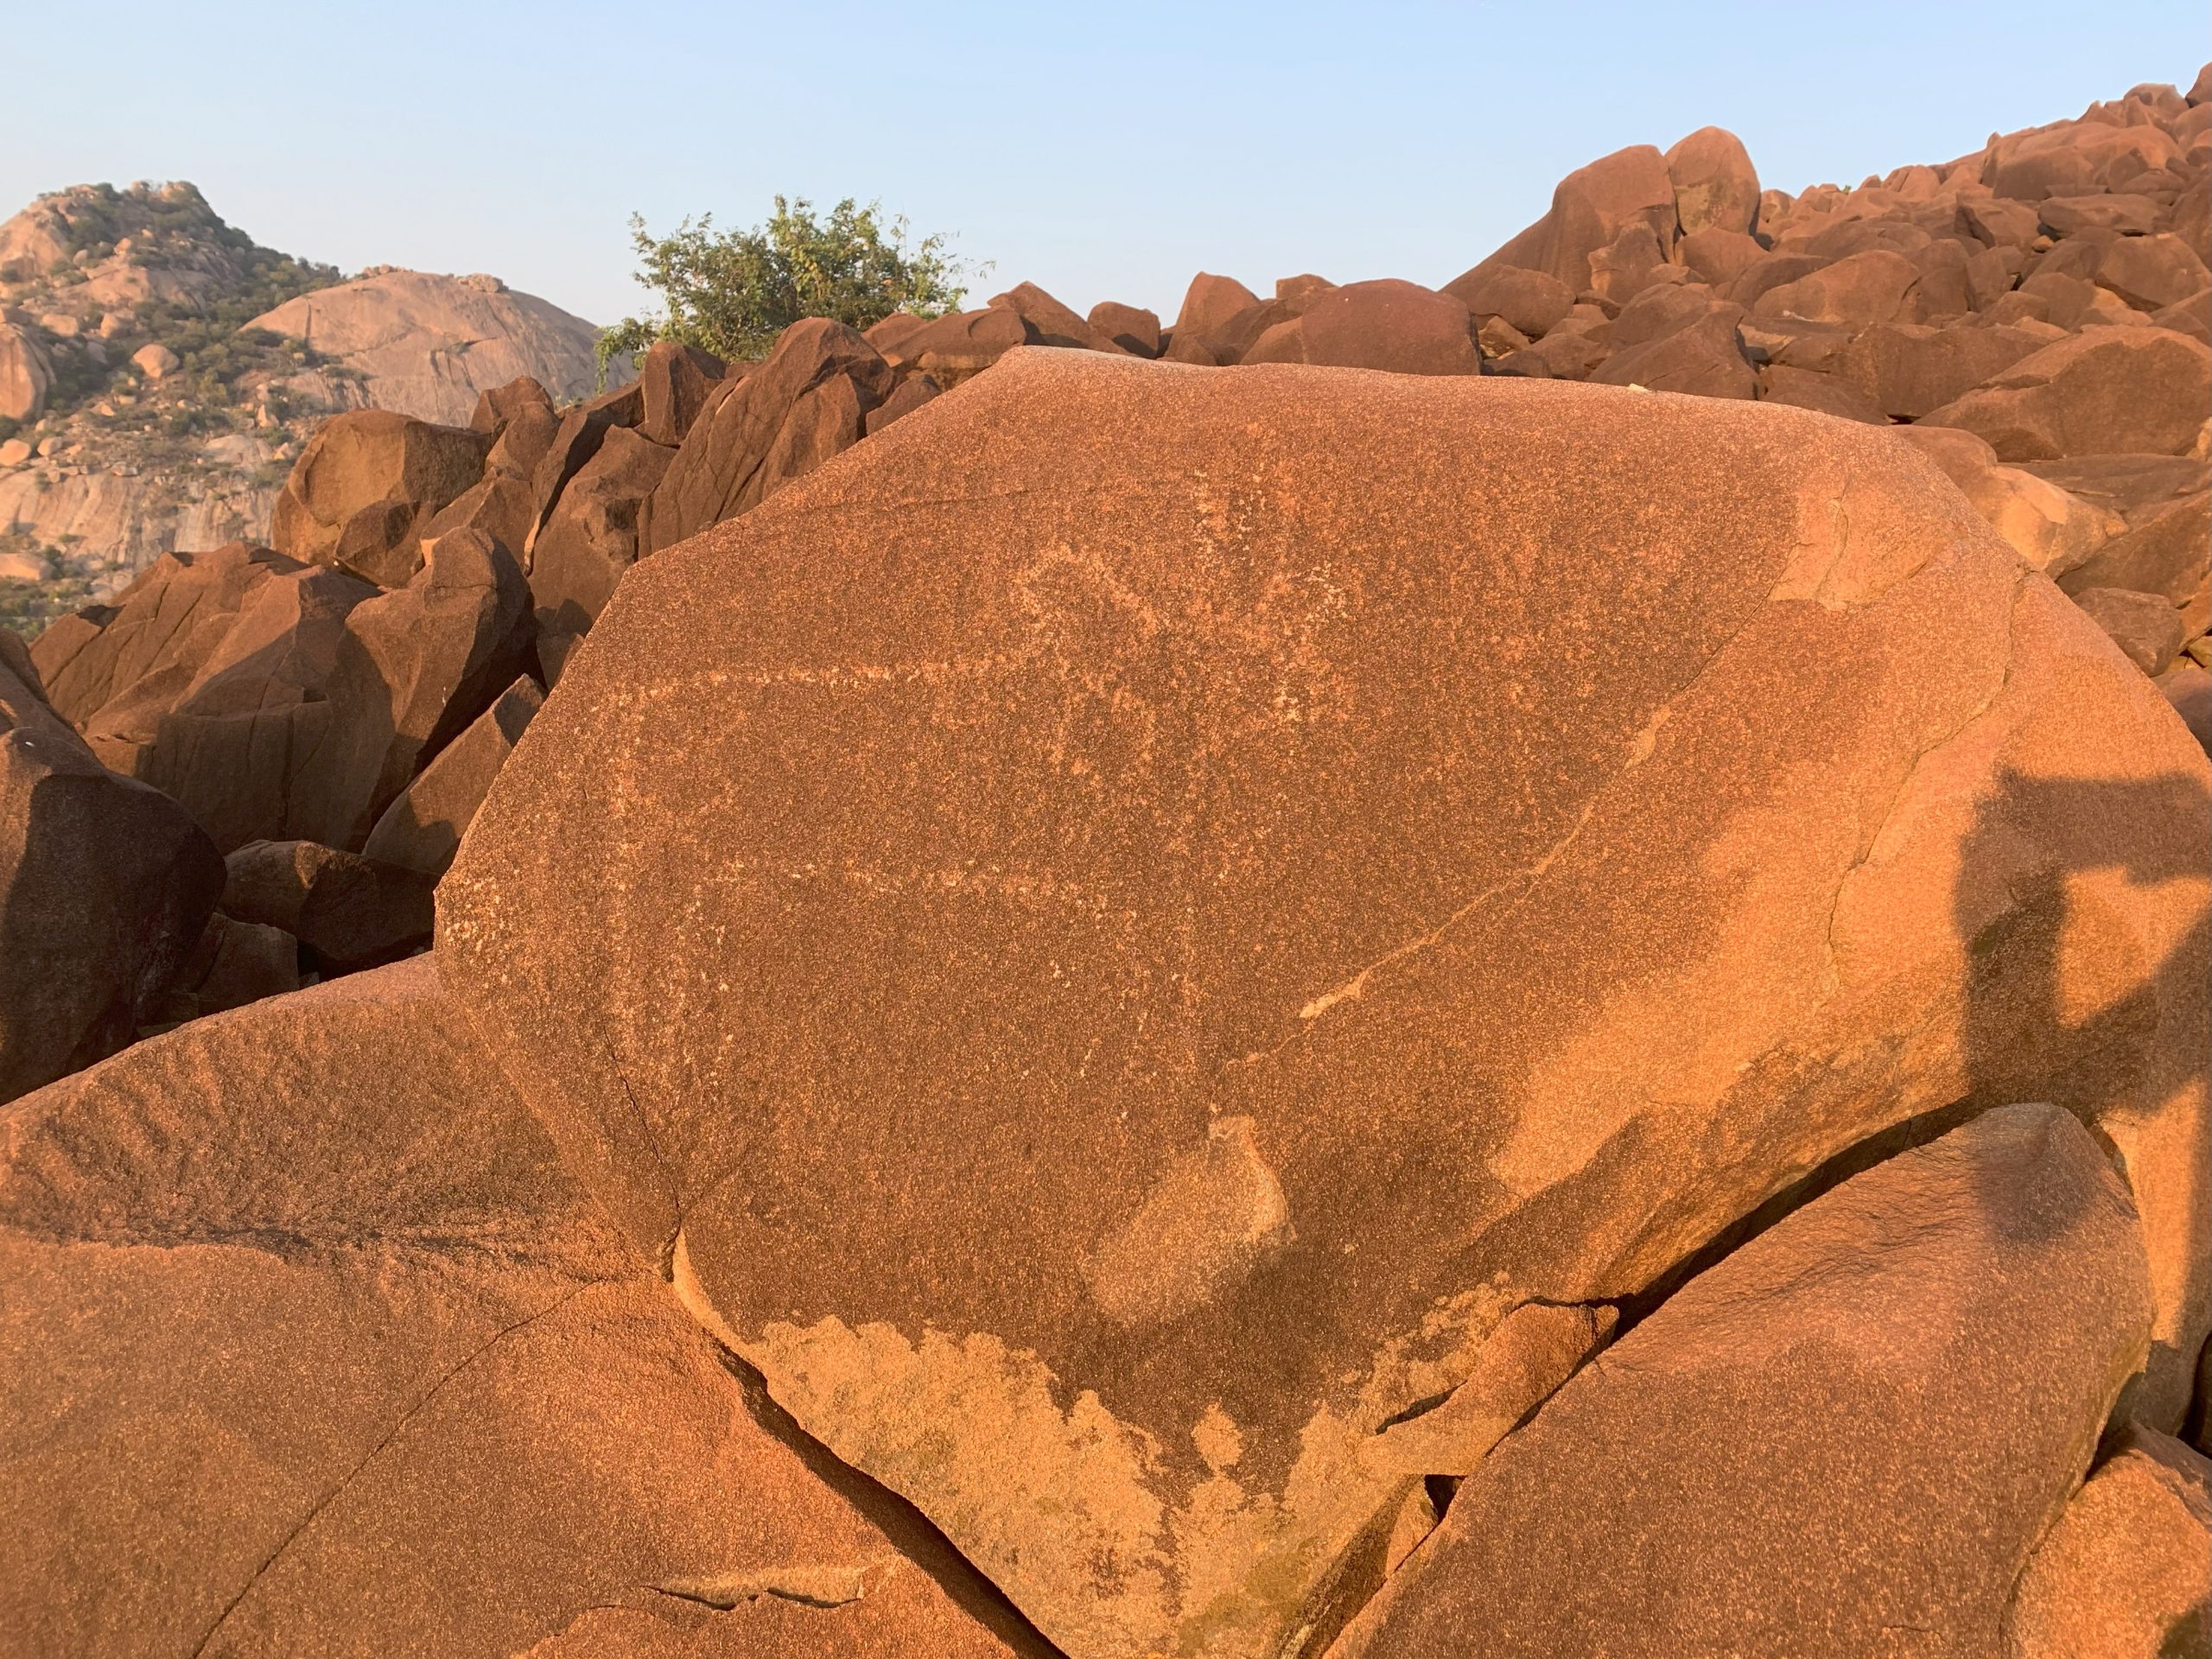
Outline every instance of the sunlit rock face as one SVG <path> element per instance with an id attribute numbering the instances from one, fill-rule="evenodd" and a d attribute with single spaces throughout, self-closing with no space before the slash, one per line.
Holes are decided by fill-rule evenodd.
<path id="1" fill-rule="evenodd" d="M 1885 432 L 1789 410 L 1619 389 L 1281 365 L 1217 371 L 1025 349 L 729 523 L 633 569 L 493 786 L 440 894 L 439 957 L 457 998 L 578 1176 L 811 1434 L 917 1504 L 1058 1643 L 1077 1656 L 1317 1652 L 1349 1616 L 1436 1451 L 1420 1410 L 1477 1375 L 1515 1309 L 1630 1297 L 1835 1156 L 1920 1115 L 2013 1099 L 2051 1100 L 2100 1126 L 2128 1167 L 2154 1298 L 2145 1410 L 2178 1414 L 2203 1327 L 2204 760 L 2145 678 L 1980 521 L 1930 462 Z"/>

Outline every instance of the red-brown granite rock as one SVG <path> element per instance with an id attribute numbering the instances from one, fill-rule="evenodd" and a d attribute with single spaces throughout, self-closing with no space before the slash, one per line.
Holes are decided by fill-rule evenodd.
<path id="1" fill-rule="evenodd" d="M 364 713 L 378 727 L 388 721 L 388 700 L 378 687 L 365 709 L 340 693 L 343 687 L 367 691 L 346 629 L 352 611 L 379 597 L 378 588 L 351 574 L 289 562 L 251 586 L 233 615 L 207 618 L 208 626 L 176 659 L 125 685 L 79 724 L 94 750 L 111 768 L 153 785 L 183 804 L 223 851 L 259 836 L 328 833 L 333 822 L 365 810 L 377 775 L 365 760 L 341 787 L 334 728 Z"/>
<path id="2" fill-rule="evenodd" d="M 1709 228 L 1683 236 L 1676 249 L 1683 264 L 1701 279 L 1719 289 L 1727 286 L 1764 256 L 1766 251 L 1756 238 L 1744 232 Z"/>
<path id="3" fill-rule="evenodd" d="M 757 1414 L 749 1385 L 677 1306 L 666 1286 L 561 1170 L 550 1144 L 454 1015 L 427 958 L 194 1022 L 8 1109 L 0 1185 L 0 1509 L 12 1567 L 0 1578 L 0 1628 L 21 1653 L 284 1655 L 512 1654 L 611 1611 L 635 1611 L 644 1629 L 730 1606 L 730 1624 L 793 1630 L 772 1605 L 834 1606 L 836 1624 L 911 1654 L 1003 1655 L 1008 1647 L 922 1572 L 912 1545 L 887 1534 L 867 1496 L 823 1483 L 818 1452 Z"/>
<path id="4" fill-rule="evenodd" d="M 933 319 L 906 312 L 895 312 L 861 331 L 863 338 L 880 353 L 894 360 L 898 358 L 897 346 L 930 325 Z"/>
<path id="5" fill-rule="evenodd" d="M 1882 248 L 1851 255 L 1760 293 L 1749 307 L 1755 315 L 1839 324 L 1861 328 L 1895 319 L 1904 308 L 1906 295 L 1920 275 L 1909 258 Z M 1742 279 L 1731 296 L 1743 303 Z"/>
<path id="6" fill-rule="evenodd" d="M 1675 184 L 1662 153 L 1650 145 L 1637 145 L 1610 154 L 1568 175 L 1554 189 L 1550 211 L 1465 274 L 1461 282 L 1498 266 L 1521 267 L 1549 274 L 1577 294 L 1592 286 L 1592 257 L 1614 245 L 1624 231 L 1634 228 L 1649 232 L 1662 252 L 1671 245 L 1678 227 Z"/>
<path id="7" fill-rule="evenodd" d="M 1530 340 L 1541 338 L 1566 316 L 1574 303 L 1574 290 L 1558 278 L 1541 272 L 1509 265 L 1486 265 L 1462 276 L 1441 290 L 1460 299 L 1478 319 L 1501 318 Z"/>
<path id="8" fill-rule="evenodd" d="M 1747 234 L 1756 229 L 1761 191 L 1756 170 L 1740 138 L 1724 129 L 1709 125 L 1687 136 L 1667 151 L 1663 160 L 1673 184 L 1677 219 L 1684 237 L 1710 231 Z"/>
<path id="9" fill-rule="evenodd" d="M 2160 692 L 2201 747 L 2212 755 L 2212 673 L 2191 659 L 2176 664 L 2154 682 Z M 2200 1410 L 2207 1396 L 2202 1380 L 2196 1394 Z"/>
<path id="10" fill-rule="evenodd" d="M 727 370 L 724 361 L 709 352 L 674 340 L 659 340 L 648 348 L 639 365 L 637 383 L 642 406 L 637 435 L 653 444 L 671 448 L 680 444 Z"/>
<path id="11" fill-rule="evenodd" d="M 2113 640 L 2126 658 L 2146 674 L 2154 677 L 2164 671 L 2178 652 L 2185 639 L 2180 613 L 2163 596 L 2106 587 L 2082 587 L 2071 593 L 2075 601 Z"/>
<path id="12" fill-rule="evenodd" d="M 416 776 L 379 817 L 362 849 L 365 857 L 439 876 L 449 864 L 462 836 L 508 755 L 541 706 L 543 698 L 534 681 L 521 677 Z"/>
<path id="13" fill-rule="evenodd" d="M 1461 1484 L 1442 1522 L 1335 1650 L 1345 1659 L 1427 1659 L 1478 1652 L 1503 1659 L 1765 1653 L 1838 1659 L 1899 1650 L 1931 1656 L 1995 1655 L 2015 1577 L 2088 1464 L 2110 1406 L 2145 1351 L 2151 1304 L 2140 1238 L 2126 1188 L 2089 1135 L 2056 1107 L 2000 1107 L 1832 1189 L 1695 1278 L 1563 1388 Z"/>
<path id="14" fill-rule="evenodd" d="M 892 394 L 867 415 L 864 425 L 865 434 L 871 435 L 940 395 L 943 390 L 931 375 L 917 372 L 902 379 Z"/>
<path id="15" fill-rule="evenodd" d="M 80 729 L 110 702 L 149 678 L 164 676 L 181 687 L 194 676 L 218 646 L 250 594 L 272 575 L 298 573 L 304 566 L 270 550 L 238 541 L 208 552 L 167 554 L 143 570 L 111 601 L 57 620 L 32 643 L 30 652 L 54 709 Z"/>
<path id="16" fill-rule="evenodd" d="M 1175 337 L 1200 339 L 1217 334 L 1234 316 L 1260 304 L 1259 297 L 1236 279 L 1202 271 L 1194 277 L 1186 290 L 1173 325 Z"/>
<path id="17" fill-rule="evenodd" d="M 300 943 L 292 935 L 275 926 L 238 920 L 219 912 L 211 916 L 200 940 L 159 1005 L 152 1026 L 178 1023 L 245 1006 L 251 1002 L 301 988 Z"/>
<path id="18" fill-rule="evenodd" d="M 2063 583 L 2125 531 L 2125 521 L 2118 513 L 2024 469 L 1999 465 L 1991 447 L 1970 433 L 1954 428 L 1916 424 L 1896 429 L 1897 435 L 1936 461 L 1978 512 L 2030 567 Z"/>
<path id="19" fill-rule="evenodd" d="M 1357 1462 L 1377 1427 L 1465 1376 L 1513 1307 L 1633 1295 L 1756 1206 L 1870 1135 L 1957 1101 L 2053 1097 L 2097 1123 L 2127 1166 L 2152 1255 L 2152 1350 L 2139 1409 L 2178 1419 L 2206 1326 L 2203 892 L 2207 765 L 2156 691 L 1981 523 L 1936 469 L 1884 432 L 1780 408 L 1523 381 L 1262 365 L 1228 373 L 1078 353 L 1020 352 L 727 526 L 636 567 L 495 785 L 441 892 L 439 951 L 454 988 L 585 1183 L 811 1433 L 914 1502 L 1069 1653 L 1274 1652 L 1402 1507 L 1402 1487 Z"/>
<path id="20" fill-rule="evenodd" d="M 2161 594 L 2178 606 L 2203 581 L 2212 539 L 2212 495 L 2202 491 L 2158 505 L 2148 506 L 2134 514 L 2124 531 L 2113 537 L 2062 582 L 2071 591 L 2086 587 L 2109 587 Z"/>
<path id="21" fill-rule="evenodd" d="M 1025 282 L 990 299 L 989 307 L 1011 310 L 1028 325 L 1029 343 L 1080 349 L 1120 352 L 1123 349 L 1108 335 L 1094 328 L 1087 320 L 1033 283 Z"/>
<path id="22" fill-rule="evenodd" d="M 2095 328 L 2053 343 L 2014 364 L 1986 384 L 1923 417 L 1928 423 L 1963 428 L 1988 441 L 2003 460 L 2018 461 L 2120 453 L 2185 454 L 2198 440 L 2212 404 L 2212 347 L 2183 334 L 2154 327 Z"/>
<path id="23" fill-rule="evenodd" d="M 1707 308 L 1698 321 L 1616 353 L 1589 375 L 1593 382 L 1711 397 L 1751 399 L 1757 394 L 1758 382 L 1733 322 L 1734 306 Z"/>
<path id="24" fill-rule="evenodd" d="M 1897 419 L 1918 419 L 1955 400 L 2042 348 L 2044 342 L 2025 330 L 1997 327 L 1955 326 L 1939 327 L 1921 323 L 1878 323 L 1857 334 L 1839 355 L 1835 371 L 1884 413 Z"/>
<path id="25" fill-rule="evenodd" d="M 555 402 L 542 383 L 533 377 L 522 375 L 505 384 L 480 392 L 468 423 L 471 429 L 493 438 L 495 449 L 499 439 L 518 422 L 558 415 Z"/>
<path id="26" fill-rule="evenodd" d="M 1812 410 L 1840 418 L 1887 427 L 1890 418 L 1850 383 L 1830 372 L 1771 363 L 1758 372 L 1758 395 L 1762 400 Z"/>
<path id="27" fill-rule="evenodd" d="M 222 886 L 221 862 L 207 836 L 175 802 L 152 789 L 109 772 L 45 698 L 29 653 L 12 632 L 0 628 L 0 1103 L 109 1055 L 132 1040 L 141 1023 L 158 1018 L 162 998 L 187 967 Z"/>
<path id="28" fill-rule="evenodd" d="M 1009 349 L 1034 340 L 1034 331 L 1020 314 L 1008 307 L 988 307 L 951 314 L 930 321 L 925 327 L 900 336 L 888 352 L 889 359 L 899 365 L 929 374 L 942 385 L 950 386 L 988 367 Z"/>
<path id="29" fill-rule="evenodd" d="M 274 510 L 270 538 L 277 551 L 305 562 L 334 564 L 382 587 L 397 587 L 419 567 L 418 528 L 480 479 L 492 436 L 468 428 L 444 427 L 388 410 L 366 409 L 340 414 L 319 427 L 295 466 Z"/>
<path id="30" fill-rule="evenodd" d="M 2163 1435 L 2134 1430 L 2118 1455 L 2094 1472 L 2026 1563 L 2005 1621 L 2005 1659 L 2179 1659 L 2212 1648 L 2212 1465 L 2186 1445 Z"/>
<path id="31" fill-rule="evenodd" d="M 1103 302 L 1093 307 L 1086 320 L 1092 329 L 1132 354 L 1147 358 L 1158 357 L 1160 351 L 1161 327 L 1158 316 L 1152 311 L 1113 302 Z"/>
<path id="32" fill-rule="evenodd" d="M 1305 309 L 1263 334 L 1239 359 L 1247 364 L 1296 362 L 1431 375 L 1478 373 L 1480 360 L 1468 308 L 1459 298 L 1405 282 L 1385 279 L 1334 287 L 1304 300 Z"/>
<path id="33" fill-rule="evenodd" d="M 111 769 L 153 785 L 181 803 L 226 851 L 257 838 L 313 840 L 354 848 L 417 767 L 474 718 L 520 669 L 530 647 L 529 590 L 507 550 L 480 530 L 462 529 L 426 543 L 414 576 L 386 593 L 353 575 L 238 544 L 203 556 L 173 556 L 141 579 L 100 624 L 77 627 L 47 658 L 92 750 Z"/>
<path id="34" fill-rule="evenodd" d="M 610 597 L 616 583 L 639 555 L 639 525 L 646 501 L 665 476 L 676 453 L 635 432 L 619 429 L 607 434 L 595 455 L 578 471 L 564 489 L 534 543 L 527 580 L 542 652 L 552 636 L 583 634 Z"/>
<path id="35" fill-rule="evenodd" d="M 531 591 L 508 550 L 480 532 L 462 531 L 424 544 L 422 566 L 404 587 L 359 604 L 345 618 L 343 646 L 330 684 L 334 714 L 327 742 L 311 757 L 310 770 L 325 791 L 320 823 L 305 835 L 340 848 L 359 848 L 382 811 L 425 762 L 467 727 L 524 669 L 531 653 Z"/>
<path id="36" fill-rule="evenodd" d="M 316 970 L 328 976 L 359 971 L 421 951 L 431 938 L 435 874 L 311 842 L 257 841 L 228 854 L 221 903 L 225 914 L 241 921 L 281 930 L 296 938 Z"/>
<path id="37" fill-rule="evenodd" d="M 746 510 L 864 436 L 864 418 L 892 390 L 892 372 L 883 358 L 859 334 L 839 322 L 817 317 L 785 328 L 767 359 L 741 379 L 721 382 L 692 425 L 640 514 L 636 545 L 640 556 L 663 549 Z M 958 320 L 947 317 L 910 337 L 903 345 L 921 368 L 933 372 L 932 352 L 922 345 Z M 1016 313 L 995 307 L 988 313 L 1020 324 Z"/>

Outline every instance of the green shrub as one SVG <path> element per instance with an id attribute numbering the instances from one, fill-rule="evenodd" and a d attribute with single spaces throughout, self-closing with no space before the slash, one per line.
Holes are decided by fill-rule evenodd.
<path id="1" fill-rule="evenodd" d="M 716 232 L 710 215 L 683 221 L 669 237 L 652 238 L 639 215 L 631 219 L 632 238 L 642 264 L 637 280 L 661 298 L 659 315 L 628 318 L 601 333 L 597 347 L 603 385 L 605 366 L 623 353 L 633 356 L 660 339 L 678 340 L 731 360 L 760 357 L 788 325 L 806 317 L 829 317 L 861 329 L 899 310 L 934 317 L 959 306 L 969 267 L 946 252 L 946 236 L 933 233 L 910 245 L 904 218 L 882 219 L 878 202 L 861 208 L 847 198 L 819 219 L 806 199 L 777 196 L 774 212 L 764 225 L 743 231 Z"/>

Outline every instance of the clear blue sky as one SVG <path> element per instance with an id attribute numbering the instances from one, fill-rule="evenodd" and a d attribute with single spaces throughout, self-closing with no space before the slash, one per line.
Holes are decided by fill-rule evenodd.
<path id="1" fill-rule="evenodd" d="M 2203 0 L 2080 3 L 1501 3 L 973 5 L 488 3 L 486 0 L 114 0 L 84 16 L 45 0 L 0 0 L 0 214 L 72 181 L 191 178 L 225 217 L 268 245 L 353 269 L 376 263 L 494 274 L 601 323 L 639 306 L 625 225 L 633 209 L 659 229 L 693 212 L 739 226 L 763 218 L 774 193 L 880 200 L 995 266 L 977 297 L 1028 277 L 1081 308 L 1112 297 L 1171 312 L 1192 270 L 1224 270 L 1261 289 L 1285 273 L 1445 282 L 1541 213 L 1559 175 L 1602 152 L 1718 123 L 1745 137 L 1765 183 L 1789 189 L 1957 156 L 1998 130 L 2059 118 L 2145 79 L 2188 81 L 2212 49 Z"/>

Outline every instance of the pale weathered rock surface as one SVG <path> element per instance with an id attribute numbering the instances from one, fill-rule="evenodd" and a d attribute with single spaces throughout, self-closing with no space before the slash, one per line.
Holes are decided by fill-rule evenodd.
<path id="1" fill-rule="evenodd" d="M 915 1503 L 1072 1654 L 1274 1652 L 1402 1498 L 1356 1451 L 1389 1418 L 1465 1377 L 1514 1306 L 1630 1295 L 1824 1160 L 1903 1120 L 1962 1099 L 2054 1098 L 2100 1125 L 2126 1162 L 2152 1260 L 2152 1356 L 2139 1408 L 2177 1420 L 2204 1332 L 2205 761 L 2159 696 L 1922 461 L 1878 431 L 1806 414 L 1607 389 L 1269 365 L 1230 374 L 1050 350 L 1020 353 L 712 535 L 639 563 L 491 792 L 442 892 L 440 952 L 455 988 L 587 1183 L 810 1431 Z"/>
<path id="2" fill-rule="evenodd" d="M 1826 1193 L 1697 1277 L 1568 1383 L 1460 1485 L 1441 1524 L 1334 1651 L 1343 1659 L 1549 1656 L 1765 1653 L 1844 1659 L 1895 1650 L 1934 1656 L 1995 1654 L 2016 1575 L 2087 1466 L 2113 1396 L 2143 1357 L 2151 1307 L 2140 1240 L 2126 1190 L 2091 1136 L 2061 1109 L 2030 1105 L 1996 1109 Z"/>
<path id="3" fill-rule="evenodd" d="M 42 197 L 0 226 L 0 416 L 26 422 L 23 463 L 0 466 L 0 618 L 45 620 L 90 598 L 106 598 L 164 552 L 204 550 L 234 539 L 269 540 L 278 482 L 323 421 L 372 404 L 454 424 L 467 418 L 478 389 L 535 374 L 567 398 L 590 391 L 597 377 L 591 326 L 485 276 L 454 278 L 383 269 L 342 283 L 338 271 L 264 249 L 220 219 L 192 185 L 78 186 Z"/>
<path id="4" fill-rule="evenodd" d="M 1009 1649 L 931 1580 L 865 1506 L 817 1478 L 812 1449 L 762 1425 L 747 1389 L 607 1220 L 560 1171 L 550 1145 L 452 1013 L 428 958 L 194 1023 L 10 1107 L 0 1173 L 0 1507 L 14 1569 L 0 1579 L 0 1625 L 23 1652 L 276 1655 L 511 1654 L 558 1637 L 552 1652 L 595 1651 L 582 1631 L 624 1615 L 644 1643 L 706 1618 L 810 1640 L 781 1609 L 824 1603 L 856 1650 L 986 1656 Z"/>
<path id="5" fill-rule="evenodd" d="M 39 340 L 16 324 L 0 321 L 0 418 L 19 423 L 35 422 L 43 410 L 52 379 L 52 365 Z"/>
<path id="6" fill-rule="evenodd" d="M 527 375 L 563 401 L 589 395 L 598 382 L 594 326 L 535 296 L 511 289 L 495 278 L 387 269 L 302 296 L 257 318 L 250 325 L 299 340 L 343 367 L 365 376 L 364 392 L 373 407 L 451 426 L 467 423 L 479 394 Z M 627 364 L 610 363 L 607 378 L 616 384 L 633 378 Z"/>

